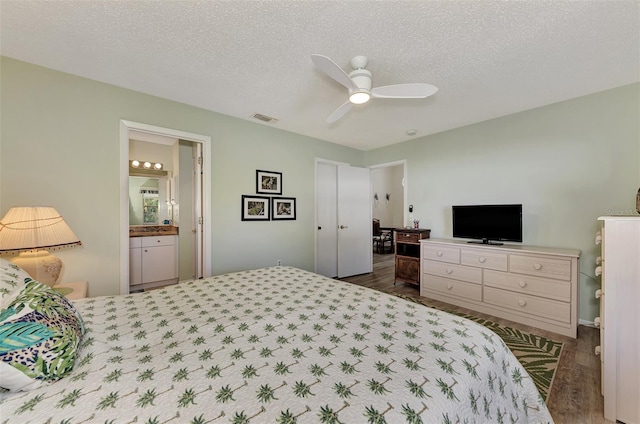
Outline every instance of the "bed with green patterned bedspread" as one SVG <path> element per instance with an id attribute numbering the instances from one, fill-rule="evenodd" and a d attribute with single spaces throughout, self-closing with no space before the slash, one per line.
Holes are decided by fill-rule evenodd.
<path id="1" fill-rule="evenodd" d="M 386 423 L 528 423 L 553 422 L 551 417 L 531 378 L 497 335 L 474 322 L 374 290 L 330 279 L 292 267 L 273 267 L 222 275 L 139 294 L 90 298 L 73 303 L 84 320 L 86 331 L 72 372 L 58 382 L 26 392 L 0 394 L 1 422 L 38 423 L 128 423 Z"/>

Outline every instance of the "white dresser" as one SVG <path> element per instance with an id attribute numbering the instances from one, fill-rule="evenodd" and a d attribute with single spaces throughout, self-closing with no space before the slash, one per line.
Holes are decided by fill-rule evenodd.
<path id="1" fill-rule="evenodd" d="M 519 245 L 476 245 L 454 240 L 429 239 L 421 241 L 421 255 L 422 261 L 420 295 L 528 325 L 540 328 L 575 338 L 577 334 L 578 304 L 578 262 L 581 251 L 573 249 L 559 249 Z"/>
<path id="2" fill-rule="evenodd" d="M 640 216 L 607 216 L 599 218 L 603 225 L 596 237 L 596 244 L 601 244 L 601 255 L 597 260 L 596 276 L 601 274 L 602 288 L 595 293 L 601 302 L 601 315 L 595 321 L 600 324 L 601 344 L 595 351 L 601 355 L 602 373 L 602 393 L 604 397 L 604 415 L 607 419 L 632 424 L 640 424 Z"/>

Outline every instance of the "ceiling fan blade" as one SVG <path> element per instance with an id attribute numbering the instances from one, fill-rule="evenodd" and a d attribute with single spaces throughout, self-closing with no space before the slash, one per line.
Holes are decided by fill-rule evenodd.
<path id="1" fill-rule="evenodd" d="M 425 98 L 435 94 L 438 90 L 438 88 L 430 84 L 418 83 L 410 83 L 408 84 L 401 84 L 384 86 L 373 88 L 371 91 L 371 96 L 375 98 Z"/>
<path id="2" fill-rule="evenodd" d="M 311 58 L 314 64 L 321 70 L 333 79 L 347 88 L 351 90 L 356 90 L 357 87 L 345 71 L 332 61 L 332 60 L 325 56 L 316 54 L 312 54 Z"/>
<path id="3" fill-rule="evenodd" d="M 339 107 L 330 115 L 329 116 L 326 121 L 329 125 L 337 121 L 341 118 L 351 109 L 352 105 L 351 101 L 347 101 L 344 103 Z"/>

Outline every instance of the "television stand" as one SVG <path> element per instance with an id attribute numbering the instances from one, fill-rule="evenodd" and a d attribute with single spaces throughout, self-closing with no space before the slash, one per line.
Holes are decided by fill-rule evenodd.
<path id="1" fill-rule="evenodd" d="M 474 240 L 466 242 L 468 243 L 475 244 L 479 244 L 492 245 L 499 246 L 504 245 L 504 243 L 491 241 L 487 239 L 483 239 L 479 241 Z"/>
<path id="2" fill-rule="evenodd" d="M 469 244 L 464 241 L 436 239 L 421 240 L 421 271 L 420 296 L 437 300 L 482 313 L 576 338 L 578 325 L 578 286 L 580 276 L 578 262 L 581 251 L 574 249 L 563 249 L 518 245 L 495 246 L 491 245 Z"/>

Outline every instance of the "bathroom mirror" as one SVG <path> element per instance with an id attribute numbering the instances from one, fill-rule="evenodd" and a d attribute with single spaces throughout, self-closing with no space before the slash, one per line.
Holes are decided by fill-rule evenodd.
<path id="1" fill-rule="evenodd" d="M 171 223 L 172 219 L 171 214 L 171 209 L 168 204 L 168 177 L 163 177 L 129 176 L 129 225 L 157 225 L 167 223 Z"/>

